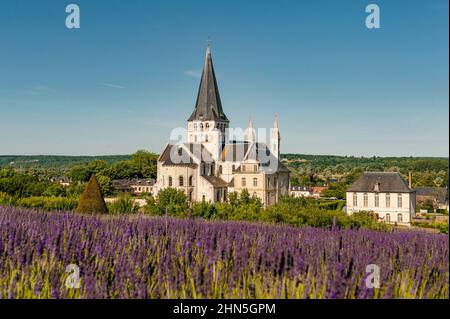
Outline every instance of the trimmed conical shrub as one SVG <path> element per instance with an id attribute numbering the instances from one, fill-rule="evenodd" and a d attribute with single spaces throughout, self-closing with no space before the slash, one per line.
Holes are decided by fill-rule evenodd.
<path id="1" fill-rule="evenodd" d="M 104 214 L 109 213 L 105 202 L 99 185 L 97 179 L 93 173 L 79 200 L 78 205 L 76 211 L 79 213 Z"/>

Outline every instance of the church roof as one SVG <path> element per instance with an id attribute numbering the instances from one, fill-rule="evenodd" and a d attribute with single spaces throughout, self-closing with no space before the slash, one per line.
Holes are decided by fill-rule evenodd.
<path id="1" fill-rule="evenodd" d="M 168 144 L 160 156 L 158 160 L 160 162 L 164 165 L 168 165 L 191 166 L 196 167 L 198 162 L 202 161 L 211 162 L 213 161 L 212 156 L 203 144 L 195 143 L 185 143 L 178 145 Z"/>
<path id="2" fill-rule="evenodd" d="M 248 142 L 232 142 L 234 143 L 229 143 L 225 144 L 222 150 L 222 154 L 221 160 L 224 161 L 239 162 L 243 161 L 246 154 L 250 145 Z"/>
<path id="3" fill-rule="evenodd" d="M 409 193 L 414 191 L 408 186 L 406 181 L 402 178 L 400 174 L 396 172 L 366 172 L 356 180 L 347 190 L 347 192 L 374 192 L 376 188 L 376 184 L 378 184 L 378 192 L 395 193 Z"/>
<path id="4" fill-rule="evenodd" d="M 221 178 L 216 176 L 212 176 L 202 175 L 202 177 L 212 185 L 215 187 L 227 187 L 228 185 L 228 183 Z"/>
<path id="5" fill-rule="evenodd" d="M 223 111 L 213 65 L 210 48 L 208 46 L 201 79 L 196 102 L 195 109 L 187 121 L 196 121 L 194 120 L 203 121 L 207 120 L 224 121 L 229 121 Z"/>

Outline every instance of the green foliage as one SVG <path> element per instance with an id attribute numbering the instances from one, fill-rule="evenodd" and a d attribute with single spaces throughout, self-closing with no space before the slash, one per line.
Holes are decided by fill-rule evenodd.
<path id="1" fill-rule="evenodd" d="M 103 197 L 99 184 L 95 175 L 92 175 L 85 189 L 80 198 L 77 209 L 76 208 L 77 212 L 81 213 L 100 214 L 104 214 L 109 213 Z"/>
<path id="2" fill-rule="evenodd" d="M 414 226 L 423 228 L 436 229 L 442 234 L 449 234 L 449 223 L 448 221 L 442 222 L 436 222 L 432 221 L 434 222 L 412 222 L 411 224 Z"/>
<path id="3" fill-rule="evenodd" d="M 387 231 L 389 230 L 393 227 L 383 222 L 379 222 L 377 219 L 376 214 L 368 212 L 355 212 L 350 216 L 351 222 L 351 226 L 354 228 L 365 228 L 369 229 Z"/>
<path id="4" fill-rule="evenodd" d="M 263 220 L 270 222 L 284 223 L 296 226 L 329 227 L 334 225 L 338 227 L 349 227 L 352 225 L 348 215 L 340 210 L 332 210 L 321 207 L 319 203 L 315 201 L 304 199 L 306 198 L 283 197 L 277 204 L 267 208 L 263 215 Z"/>
<path id="5" fill-rule="evenodd" d="M 167 188 L 158 192 L 156 199 L 157 200 L 149 201 L 144 208 L 144 212 L 151 215 L 159 215 L 159 216 L 167 214 L 175 216 L 188 216 L 190 212 L 188 210 L 188 204 L 187 197 L 183 191 L 172 188 Z"/>
<path id="6" fill-rule="evenodd" d="M 426 199 L 426 200 L 418 202 L 417 205 L 417 209 L 418 211 L 422 210 L 426 210 L 429 213 L 434 213 L 436 206 L 432 199 Z"/>
<path id="7" fill-rule="evenodd" d="M 98 174 L 98 175 L 96 174 L 99 185 L 102 192 L 102 194 L 111 194 L 112 192 L 112 186 L 111 179 L 107 176 Z"/>
<path id="8" fill-rule="evenodd" d="M 47 188 L 50 184 L 50 182 L 41 181 L 35 176 L 28 174 L 17 172 L 10 168 L 4 168 L 0 170 L 0 192 L 8 193 L 10 195 L 19 197 L 36 196 L 42 195 Z"/>
<path id="9" fill-rule="evenodd" d="M 158 155 L 144 150 L 139 150 L 133 154 L 132 157 L 132 161 L 142 176 L 143 177 L 150 177 L 155 178 L 157 173 L 157 161 Z"/>
<path id="10" fill-rule="evenodd" d="M 292 171 L 291 178 L 291 186 L 313 186 L 322 185 L 327 183 L 328 178 L 338 178 L 341 184 L 334 187 L 327 193 L 322 196 L 331 197 L 344 198 L 342 190 L 352 183 L 352 179 L 356 178 L 365 171 L 393 171 L 400 172 L 405 179 L 408 178 L 408 172 L 413 171 L 413 187 L 417 186 L 444 187 L 448 186 L 449 174 L 448 176 L 449 164 L 448 158 L 405 157 L 363 157 L 320 155 L 288 154 L 282 154 L 282 158 L 287 166 Z"/>
<path id="11" fill-rule="evenodd" d="M 449 223 L 448 221 L 444 223 L 438 223 L 436 226 L 437 229 L 439 229 L 440 233 L 449 235 Z"/>
<path id="12" fill-rule="evenodd" d="M 119 198 L 112 203 L 107 205 L 110 213 L 112 214 L 119 215 L 123 215 L 130 214 L 138 212 L 139 208 L 139 205 L 138 205 L 130 194 L 122 194 Z"/>
<path id="13" fill-rule="evenodd" d="M 41 196 L 37 197 L 30 197 L 20 198 L 15 202 L 15 206 L 31 208 L 37 208 L 50 211 L 54 211 L 73 210 L 77 207 L 78 199 L 74 197 L 46 197 Z"/>
<path id="14" fill-rule="evenodd" d="M 59 197 L 67 196 L 67 189 L 63 186 L 57 183 L 52 183 L 51 185 L 46 188 L 42 195 L 44 196 L 48 196 Z"/>
<path id="15" fill-rule="evenodd" d="M 128 160 L 132 157 L 129 155 L 119 155 L 97 156 L 56 156 L 50 155 L 28 156 L 23 156 L 19 155 L 15 156 L 6 156 L 0 155 L 0 167 L 5 167 L 7 166 L 16 169 L 26 169 L 35 168 L 39 169 L 46 168 L 50 168 L 54 170 L 65 170 L 71 166 L 78 164 L 85 164 L 95 160 L 102 160 L 110 164 L 119 161 Z"/>
<path id="16" fill-rule="evenodd" d="M 110 163 L 104 160 L 94 160 L 88 163 L 74 165 L 68 170 L 67 174 L 73 182 L 77 183 L 82 182 L 86 182 L 92 174 L 95 174 L 98 178 L 103 194 L 108 195 L 114 195 L 114 191 L 111 185 L 111 180 L 116 179 L 145 178 L 156 178 L 157 162 L 158 157 L 156 154 L 142 150 L 140 150 L 131 155 L 131 159 Z"/>
<path id="17" fill-rule="evenodd" d="M 0 205 L 13 206 L 15 205 L 17 201 L 17 197 L 12 196 L 9 194 L 4 192 L 0 192 Z"/>

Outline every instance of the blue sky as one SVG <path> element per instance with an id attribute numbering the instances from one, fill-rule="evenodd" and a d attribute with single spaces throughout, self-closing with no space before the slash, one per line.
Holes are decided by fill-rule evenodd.
<path id="1" fill-rule="evenodd" d="M 63 0 L 1 0 L 0 7 L 0 154 L 47 154 L 76 155 L 127 154 L 141 148 L 159 152 L 168 140 L 172 128 L 184 125 L 194 107 L 208 36 L 212 37 L 212 53 L 224 110 L 234 127 L 245 127 L 251 115 L 255 127 L 272 127 L 274 112 L 278 113 L 282 139 L 281 152 L 370 156 L 449 156 L 448 0 L 416 1 L 359 1 L 355 0 L 327 1 L 207 1 L 77 0 L 81 13 L 81 29 L 71 31 L 65 27 L 65 7 L 72 2 Z M 381 30 L 365 28 L 365 5 L 375 3 L 381 7 Z"/>

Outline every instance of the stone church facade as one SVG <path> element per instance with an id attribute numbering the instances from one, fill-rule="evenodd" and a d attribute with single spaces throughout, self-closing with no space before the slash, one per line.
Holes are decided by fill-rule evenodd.
<path id="1" fill-rule="evenodd" d="M 229 141 L 229 121 L 223 110 L 216 79 L 210 50 L 208 46 L 195 108 L 187 122 L 187 142 L 167 144 L 165 148 L 158 159 L 156 191 L 170 187 L 181 190 L 185 193 L 190 201 L 198 201 L 217 202 L 226 201 L 230 192 L 240 193 L 246 188 L 250 195 L 259 197 L 265 206 L 275 204 L 282 195 L 289 195 L 290 172 L 279 159 L 280 151 L 280 136 L 277 117 L 275 116 L 274 124 L 271 130 L 269 145 L 256 141 L 254 129 L 251 120 L 245 134 L 245 141 Z"/>

